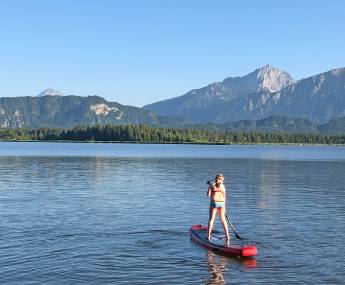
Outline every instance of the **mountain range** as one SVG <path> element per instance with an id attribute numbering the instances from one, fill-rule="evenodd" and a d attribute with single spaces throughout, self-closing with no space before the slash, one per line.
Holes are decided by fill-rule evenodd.
<path id="1" fill-rule="evenodd" d="M 229 77 L 220 82 L 216 82 L 199 89 L 194 89 L 181 96 L 147 105 L 142 108 L 122 105 L 116 102 L 110 102 L 99 96 L 81 96 L 69 95 L 65 96 L 59 91 L 52 89 L 46 89 L 37 96 L 11 97 L 0 97 L 0 128 L 20 128 L 59 127 L 66 128 L 77 125 L 110 124 L 143 124 L 180 127 L 192 127 L 216 129 L 304 132 L 333 133 L 345 133 L 345 68 L 340 68 L 299 80 L 294 79 L 287 73 L 269 65 L 266 65 L 242 77 Z"/>
<path id="2" fill-rule="evenodd" d="M 202 88 L 193 90 L 181 96 L 143 106 L 159 115 L 177 115 L 190 120 L 195 123 L 204 123 L 208 122 L 223 123 L 241 120 L 256 120 L 275 115 L 280 115 L 292 118 L 303 118 L 308 119 L 314 123 L 323 124 L 332 119 L 345 116 L 345 68 L 339 68 L 300 80 L 295 80 L 286 72 L 267 65 L 252 72 L 242 77 L 233 77 L 227 78 L 221 82 L 214 83 Z"/>

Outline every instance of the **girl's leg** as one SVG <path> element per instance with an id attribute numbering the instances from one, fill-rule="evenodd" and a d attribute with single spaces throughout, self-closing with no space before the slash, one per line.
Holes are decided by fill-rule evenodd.
<path id="1" fill-rule="evenodd" d="M 225 214 L 226 214 L 226 212 L 225 207 L 222 207 L 218 209 L 218 214 L 220 218 L 226 237 L 226 240 L 229 245 L 230 239 L 230 234 L 229 236 L 228 226 Z"/>
<path id="2" fill-rule="evenodd" d="M 217 212 L 217 208 L 210 207 L 209 212 L 209 216 L 208 229 L 208 233 L 207 238 L 210 242 L 210 239 L 214 223 L 216 214 Z"/>

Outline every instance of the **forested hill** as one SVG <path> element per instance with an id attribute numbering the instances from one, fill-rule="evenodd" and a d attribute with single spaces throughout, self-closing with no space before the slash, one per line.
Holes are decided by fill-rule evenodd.
<path id="1" fill-rule="evenodd" d="M 88 97 L 69 95 L 70 96 L 47 95 L 43 94 L 43 96 L 35 97 L 25 96 L 27 97 L 4 97 L 0 98 L 0 128 L 24 128 L 55 127 L 72 127 L 78 124 L 88 125 L 97 124 L 158 124 L 160 119 L 153 113 L 144 109 L 130 106 L 125 106 L 115 102 L 107 102 L 104 98 L 97 96 L 86 96 Z"/>
<path id="2" fill-rule="evenodd" d="M 180 124 L 180 127 L 186 128 L 207 130 L 214 131 L 232 131 L 255 132 L 268 132 L 275 133 L 279 132 L 292 133 L 302 133 L 307 134 L 311 133 L 318 134 L 345 134 L 345 117 L 343 117 L 332 120 L 325 124 L 319 125 L 303 118 L 290 118 L 278 115 L 274 115 L 260 120 L 243 120 L 221 124 L 212 123 L 202 124 Z"/>

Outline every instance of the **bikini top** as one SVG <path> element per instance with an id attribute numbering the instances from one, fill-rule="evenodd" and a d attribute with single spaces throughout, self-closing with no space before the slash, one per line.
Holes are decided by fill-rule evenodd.
<path id="1" fill-rule="evenodd" d="M 212 186 L 211 191 L 214 192 L 222 192 L 222 190 L 221 189 L 216 187 L 213 185 Z"/>

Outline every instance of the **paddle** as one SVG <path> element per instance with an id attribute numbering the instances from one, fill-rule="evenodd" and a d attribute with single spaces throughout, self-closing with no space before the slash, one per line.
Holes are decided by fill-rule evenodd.
<path id="1" fill-rule="evenodd" d="M 232 229 L 236 237 L 236 238 L 241 239 L 242 239 L 237 233 L 227 214 L 225 214 L 226 218 Z M 207 184 L 210 185 L 211 183 L 211 181 L 207 181 Z"/>
<path id="2" fill-rule="evenodd" d="M 229 218 L 227 214 L 225 214 L 226 218 L 232 229 L 236 237 L 236 238 L 240 239 L 244 239 L 240 237 L 237 233 L 234 227 Z"/>

